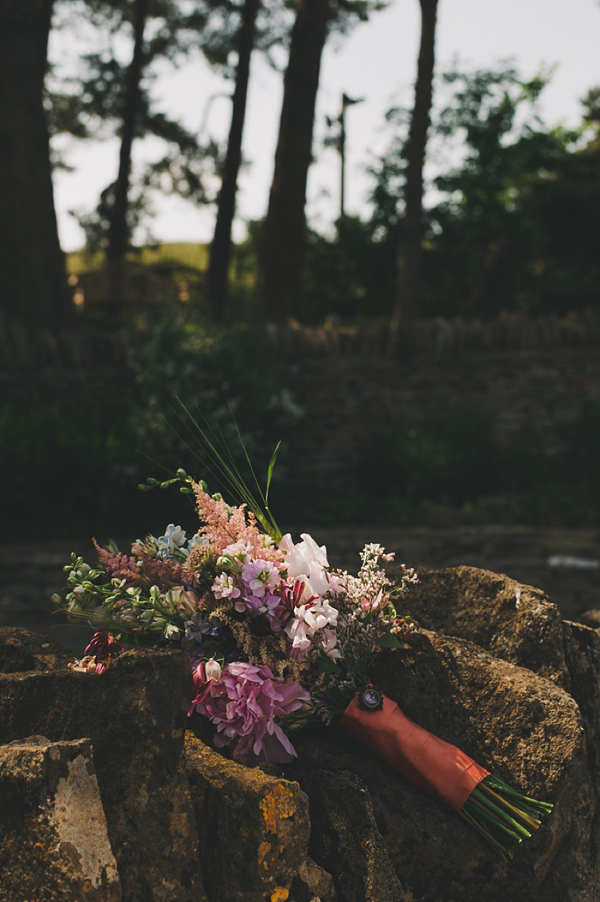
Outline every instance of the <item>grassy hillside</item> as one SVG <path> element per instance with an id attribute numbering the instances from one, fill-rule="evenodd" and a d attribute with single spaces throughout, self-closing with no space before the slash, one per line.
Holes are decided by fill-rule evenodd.
<path id="1" fill-rule="evenodd" d="M 171 263 L 175 262 L 202 271 L 206 270 L 208 263 L 208 244 L 184 242 L 162 244 L 156 247 L 143 247 L 139 253 L 131 254 L 130 258 L 146 264 Z M 104 261 L 104 255 L 99 252 L 93 255 L 88 255 L 82 250 L 69 253 L 65 256 L 68 275 L 76 274 L 100 268 Z"/>

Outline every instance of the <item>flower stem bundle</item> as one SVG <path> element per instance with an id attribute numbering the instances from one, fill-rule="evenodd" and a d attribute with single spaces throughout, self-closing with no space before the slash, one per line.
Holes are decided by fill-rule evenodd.
<path id="1" fill-rule="evenodd" d="M 511 856 L 523 840 L 530 837 L 541 825 L 541 817 L 552 810 L 553 804 L 531 798 L 517 791 L 500 779 L 490 774 L 473 790 L 460 812 L 461 816 L 482 835 L 485 840 L 503 857 L 507 858 Z"/>
<path id="2" fill-rule="evenodd" d="M 369 686 L 353 699 L 342 716 L 339 724 L 413 783 L 444 801 L 467 821 L 502 857 L 509 858 L 521 842 L 540 826 L 540 816 L 552 810 L 551 804 L 527 797 L 494 776 L 455 746 L 435 736 L 410 720 L 391 699 Z"/>

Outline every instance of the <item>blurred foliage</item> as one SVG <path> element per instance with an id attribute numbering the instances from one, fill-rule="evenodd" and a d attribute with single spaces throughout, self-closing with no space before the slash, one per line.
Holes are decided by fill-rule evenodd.
<path id="1" fill-rule="evenodd" d="M 138 494 L 136 485 L 150 475 L 162 478 L 180 466 L 225 492 L 197 456 L 197 435 L 184 407 L 203 425 L 203 416 L 231 448 L 240 450 L 234 418 L 261 479 L 276 442 L 285 440 L 275 471 L 272 504 L 290 522 L 338 526 L 342 524 L 523 524 L 553 526 L 600 526 L 600 404 L 590 404 L 559 424 L 552 440 L 529 429 L 500 444 L 482 411 L 454 409 L 439 417 L 390 423 L 373 435 L 355 467 L 351 489 L 334 485 L 315 493 L 313 486 L 285 481 L 293 465 L 293 437 L 303 417 L 285 387 L 286 373 L 263 327 L 257 325 L 251 300 L 260 223 L 254 223 L 247 241 L 235 248 L 226 328 L 211 327 L 202 317 L 207 246 L 184 244 L 141 249 L 137 258 L 188 284 L 189 303 L 176 311 L 156 308 L 128 323 L 85 313 L 98 329 L 123 329 L 128 354 L 125 384 L 86 399 L 69 398 L 51 405 L 41 396 L 0 407 L 0 541 L 29 541 L 95 535 L 101 539 L 160 530 L 172 519 L 194 529 L 196 521 L 188 502 L 160 492 Z M 425 215 L 423 315 L 488 319 L 505 310 L 558 313 L 599 304 L 597 238 L 600 228 L 600 89 L 592 89 L 584 100 L 579 129 L 550 128 L 543 123 L 536 108 L 547 77 L 524 81 L 514 69 L 506 68 L 448 73 L 441 79 L 447 93 L 434 114 L 430 150 L 432 165 Z M 397 248 L 401 233 L 407 111 L 396 108 L 387 115 L 392 134 L 388 149 L 372 166 L 371 217 L 344 217 L 332 237 L 309 231 L 299 319 L 316 324 L 332 313 L 349 323 L 390 316 L 394 292 Z M 102 257 L 69 256 L 70 273 L 101 266 Z"/>
<path id="2" fill-rule="evenodd" d="M 263 486 L 269 460 L 277 441 L 285 441 L 301 413 L 283 386 L 280 365 L 263 330 L 247 326 L 225 331 L 208 327 L 192 315 L 163 308 L 124 326 L 128 357 L 123 384 L 109 386 L 92 396 L 66 397 L 51 404 L 41 395 L 0 407 L 0 510 L 0 541 L 28 541 L 87 536 L 131 536 L 162 528 L 175 517 L 187 517 L 187 528 L 198 528 L 189 500 L 159 493 L 139 493 L 136 486 L 150 476 L 166 479 L 180 466 L 198 478 L 206 478 L 212 490 L 226 489 L 206 465 L 193 420 L 214 430 L 212 438 L 222 436 L 250 482 L 238 431 L 252 459 L 258 479 Z M 276 467 L 272 495 L 285 475 L 285 466 Z M 106 322 L 106 328 L 114 328 L 114 322 Z"/>
<path id="3" fill-rule="evenodd" d="M 481 411 L 457 408 L 437 417 L 419 418 L 386 427 L 373 436 L 356 466 L 357 487 L 375 511 L 374 519 L 384 522 L 424 523 L 509 524 L 573 527 L 600 526 L 600 470 L 597 465 L 600 455 L 600 403 L 587 403 L 572 417 L 559 422 L 552 441 L 532 429 L 524 429 L 502 444 L 494 437 L 489 419 Z"/>
<path id="4" fill-rule="evenodd" d="M 173 315 L 168 308 L 159 313 L 154 311 L 138 319 L 128 341 L 128 366 L 133 378 L 134 405 L 130 416 L 137 437 L 163 462 L 197 472 L 199 463 L 193 459 L 197 440 L 192 420 L 196 420 L 204 430 L 206 420 L 230 449 L 239 448 L 238 429 L 248 452 L 260 472 L 265 472 L 274 446 L 287 435 L 300 414 L 284 384 L 283 363 L 273 352 L 273 345 L 263 328 L 241 324 L 226 330 L 208 326 L 200 319 Z"/>
<path id="5" fill-rule="evenodd" d="M 97 398 L 93 402 L 71 400 L 49 405 L 43 397 L 32 397 L 26 401 L 7 405 L 0 410 L 0 458 L 3 464 L 0 474 L 0 507 L 3 513 L 0 523 L 0 540 L 6 542 L 50 541 L 62 538 L 117 535 L 143 529 L 143 520 L 148 504 L 137 505 L 135 438 L 128 422 L 127 398 L 114 392 L 111 397 Z"/>
<path id="6" fill-rule="evenodd" d="M 539 115 L 538 100 L 550 78 L 544 74 L 526 81 L 511 67 L 448 72 L 441 77 L 430 130 L 428 176 L 424 215 L 423 301 L 421 315 L 491 319 L 502 310 L 525 311 L 534 315 L 597 306 L 600 299 L 597 236 L 600 232 L 600 125 L 598 89 L 591 90 L 583 101 L 581 125 L 575 129 L 547 126 Z M 369 166 L 371 215 L 366 221 L 347 217 L 338 223 L 335 237 L 309 233 L 299 318 L 308 323 L 318 322 L 331 312 L 353 322 L 369 317 L 388 318 L 391 314 L 396 278 L 396 258 L 402 230 L 405 151 L 409 118 L 406 109 L 394 108 L 386 114 L 391 135 L 387 151 Z"/>
<path id="7" fill-rule="evenodd" d="M 395 277 L 395 247 L 391 247 L 389 242 L 373 241 L 369 224 L 354 217 L 347 217 L 337 222 L 337 236 L 327 237 L 309 230 L 302 277 L 299 309 L 301 321 L 308 324 L 321 323 L 326 316 L 333 314 L 355 323 L 375 318 L 388 318 L 390 311 L 390 299 Z"/>
<path id="8" fill-rule="evenodd" d="M 289 485 L 286 495 L 288 523 L 335 528 L 351 526 L 422 526 L 447 529 L 461 525 L 512 525 L 567 528 L 600 527 L 600 471 L 596 463 L 600 457 L 600 403 L 589 404 L 572 417 L 558 424 L 552 441 L 531 429 L 525 429 L 506 442 L 499 442 L 493 435 L 489 420 L 480 410 L 455 408 L 437 417 L 404 419 L 401 423 L 391 423 L 373 434 L 354 466 L 352 483 L 322 485 L 317 494 L 308 486 Z"/>
<path id="9" fill-rule="evenodd" d="M 565 314 L 571 310 L 597 306 L 600 300 L 600 270 L 596 237 L 600 232 L 600 89 L 591 89 L 583 100 L 581 126 L 572 129 L 545 126 L 538 111 L 538 101 L 550 78 L 544 74 L 526 81 L 511 67 L 470 71 L 451 71 L 442 76 L 431 128 L 429 184 L 425 200 L 422 316 L 490 320 L 503 311 Z M 337 222 L 333 235 L 308 231 L 297 318 L 305 324 L 319 324 L 331 313 L 350 323 L 390 318 L 395 290 L 396 260 L 403 218 L 404 148 L 408 126 L 407 110 L 394 107 L 387 116 L 391 136 L 387 151 L 371 164 L 370 216 L 365 218 L 347 216 Z M 263 222 L 250 223 L 247 240 L 233 248 L 231 287 L 226 322 L 249 321 L 256 317 L 252 299 L 257 254 Z M 182 243 L 138 250 L 138 260 L 160 265 L 179 260 L 203 275 L 207 264 L 207 246 Z M 180 278 L 191 282 L 191 299 L 205 305 L 203 278 L 188 279 L 184 273 Z M 78 261 L 76 266 L 97 266 L 98 255 L 89 263 Z"/>
<path id="10" fill-rule="evenodd" d="M 488 418 L 479 410 L 455 408 L 437 417 L 405 419 L 374 432 L 352 471 L 350 482 L 321 484 L 317 493 L 311 477 L 295 478 L 294 435 L 306 425 L 292 399 L 281 388 L 277 365 L 267 353 L 262 371 L 252 376 L 244 362 L 262 353 L 262 336 L 243 329 L 233 338 L 217 332 L 208 335 L 168 323 L 159 324 L 143 353 L 133 346 L 130 388 L 111 390 L 93 401 L 73 399 L 51 407 L 42 398 L 0 409 L 0 505 L 4 515 L 0 523 L 0 542 L 46 541 L 56 539 L 134 537 L 161 530 L 171 521 L 195 531 L 198 523 L 188 498 L 169 492 L 140 493 L 136 486 L 150 476 L 166 479 L 179 465 L 235 500 L 206 464 L 195 429 L 172 394 L 176 391 L 202 427 L 231 448 L 249 484 L 252 479 L 245 463 L 227 401 L 229 396 L 237 423 L 262 485 L 274 443 L 283 438 L 271 493 L 272 507 L 282 524 L 306 528 L 360 525 L 527 525 L 549 527 L 600 527 L 600 403 L 588 403 L 574 416 L 559 423 L 551 440 L 529 428 L 502 443 L 495 438 Z M 192 359 L 200 348 L 199 364 Z"/>

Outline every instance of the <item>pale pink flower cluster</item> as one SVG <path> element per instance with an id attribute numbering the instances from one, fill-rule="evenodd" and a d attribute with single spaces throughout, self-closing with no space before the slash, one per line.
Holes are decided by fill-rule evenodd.
<path id="1" fill-rule="evenodd" d="M 225 599 L 229 599 L 233 600 L 239 597 L 241 593 L 239 588 L 235 584 L 233 577 L 229 574 L 225 573 L 221 573 L 216 579 L 212 586 L 212 590 L 216 598 L 220 600 Z"/>
<path id="2" fill-rule="evenodd" d="M 391 562 L 395 555 L 386 553 L 381 545 L 375 544 L 370 544 L 365 546 L 361 554 L 361 567 L 357 576 L 351 575 L 345 571 L 339 571 L 336 575 L 338 591 L 343 598 L 350 617 L 368 613 L 383 612 L 389 600 L 386 591 L 391 584 L 380 562 Z"/>
<path id="3" fill-rule="evenodd" d="M 223 570 L 212 584 L 212 591 L 217 599 L 231 601 L 235 610 L 239 613 L 249 612 L 251 616 L 266 615 L 274 632 L 280 631 L 281 627 L 275 613 L 281 602 L 280 592 L 282 581 L 280 570 L 282 565 L 260 557 L 253 557 L 253 548 L 248 542 L 239 541 L 226 547 L 217 561 L 217 566 Z"/>

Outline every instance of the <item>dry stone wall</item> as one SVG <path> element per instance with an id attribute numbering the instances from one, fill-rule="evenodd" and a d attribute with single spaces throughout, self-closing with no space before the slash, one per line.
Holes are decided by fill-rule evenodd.
<path id="1" fill-rule="evenodd" d="M 304 327 L 296 323 L 270 329 L 274 354 L 282 355 L 288 369 L 287 385 L 306 417 L 294 440 L 297 473 L 342 478 L 375 429 L 416 416 L 436 416 L 457 408 L 480 411 L 491 421 L 496 438 L 507 442 L 526 425 L 551 440 L 559 423 L 576 415 L 586 402 L 600 402 L 600 313 L 587 310 L 562 317 L 550 316 L 534 320 L 522 315 L 504 315 L 489 323 L 436 320 L 418 325 L 410 343 L 391 332 L 387 323 L 374 323 L 359 327 L 344 327 L 330 317 L 322 327 Z M 94 397 L 104 386 L 121 384 L 127 377 L 123 332 L 101 336 L 85 329 L 61 334 L 33 332 L 26 323 L 0 318 L 0 403 L 34 392 L 53 401 L 61 397 Z"/>
<path id="2" fill-rule="evenodd" d="M 600 355 L 596 348 L 587 352 L 564 349 L 560 351 L 506 351 L 432 354 L 421 355 L 418 359 L 369 356 L 324 359 L 313 357 L 298 361 L 292 368 L 291 385 L 294 397 L 306 412 L 310 428 L 305 434 L 306 449 L 318 444 L 318 457 L 306 458 L 307 469 L 328 473 L 352 463 L 374 429 L 415 417 L 439 416 L 455 409 L 479 411 L 491 420 L 495 436 L 502 441 L 509 441 L 525 426 L 551 439 L 560 423 L 576 415 L 584 402 L 600 402 Z"/>

